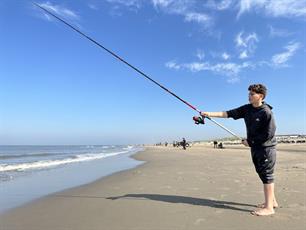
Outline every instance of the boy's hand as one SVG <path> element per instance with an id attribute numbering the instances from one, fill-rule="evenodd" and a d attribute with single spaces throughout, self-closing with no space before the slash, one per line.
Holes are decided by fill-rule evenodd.
<path id="1" fill-rule="evenodd" d="M 201 116 L 208 117 L 209 117 L 209 113 L 207 112 L 201 112 Z"/>
<path id="2" fill-rule="evenodd" d="M 243 145 L 247 147 L 249 147 L 249 145 L 246 139 L 243 139 L 242 142 Z"/>

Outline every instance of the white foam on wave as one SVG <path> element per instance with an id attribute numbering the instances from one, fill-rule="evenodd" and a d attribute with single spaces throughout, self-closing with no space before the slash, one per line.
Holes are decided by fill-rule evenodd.
<path id="1" fill-rule="evenodd" d="M 129 150 L 130 150 L 134 148 L 134 146 L 129 145 L 126 147 L 122 149 Z"/>
<path id="2" fill-rule="evenodd" d="M 28 163 L 14 164 L 10 165 L 4 164 L 0 164 L 0 172 L 15 171 L 23 171 L 37 169 L 41 169 L 59 166 L 62 165 L 80 162 L 96 160 L 101 159 L 112 156 L 129 152 L 129 151 L 124 150 L 126 151 L 122 151 L 110 153 L 104 154 L 106 153 L 94 154 L 82 154 L 78 155 L 74 158 L 69 158 L 58 160 L 51 160 L 39 161 Z"/>

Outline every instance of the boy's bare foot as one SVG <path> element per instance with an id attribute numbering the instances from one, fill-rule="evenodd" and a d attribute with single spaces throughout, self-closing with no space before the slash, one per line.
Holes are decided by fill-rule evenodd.
<path id="1" fill-rule="evenodd" d="M 261 203 L 263 204 L 258 204 L 257 207 L 260 208 L 265 208 L 265 203 Z M 278 203 L 274 203 L 273 205 L 273 209 L 274 207 L 275 209 L 279 207 Z"/>
<path id="2" fill-rule="evenodd" d="M 266 216 L 275 214 L 275 213 L 274 209 L 273 209 L 261 208 L 263 209 L 256 210 L 251 212 L 252 215 L 261 216 Z"/>

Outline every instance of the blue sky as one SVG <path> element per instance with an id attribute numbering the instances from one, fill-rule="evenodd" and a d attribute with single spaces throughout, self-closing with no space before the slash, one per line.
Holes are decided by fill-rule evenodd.
<path id="1" fill-rule="evenodd" d="M 277 134 L 305 133 L 306 127 L 305 101 L 306 97 L 305 44 L 306 0 L 284 0 L 280 1 L 252 0 L 195 1 L 191 0 L 97 0 L 53 1 L 37 1 L 40 4 L 76 26 L 202 111 L 222 111 L 234 108 L 247 103 L 247 88 L 252 83 L 264 83 L 269 90 L 266 102 L 272 105 L 277 124 Z M 199 140 L 230 136 L 225 132 L 207 120 L 206 126 L 195 126 L 191 117 L 197 114 L 188 107 L 71 30 L 32 5 L 31 1 L 9 0 L 1 0 L 0 8 L 0 144 L 108 144 L 151 143 L 176 140 L 184 137 L 188 140 Z M 239 135 L 246 136 L 243 120 L 219 119 L 220 122 Z"/>

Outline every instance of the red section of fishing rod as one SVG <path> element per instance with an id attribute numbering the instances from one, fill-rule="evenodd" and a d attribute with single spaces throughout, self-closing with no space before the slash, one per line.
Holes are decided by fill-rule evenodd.
<path id="1" fill-rule="evenodd" d="M 112 51 L 102 45 L 98 42 L 96 41 L 92 38 L 88 36 L 75 27 L 70 24 L 58 16 L 54 14 L 40 5 L 34 2 L 32 3 L 50 15 L 54 17 L 68 26 L 72 29 L 80 34 L 95 44 L 109 53 L 113 56 L 133 69 L 150 81 L 157 85 L 164 90 L 169 93 L 188 106 L 199 113 L 202 112 L 192 105 L 175 94 L 165 87 L 151 78 L 146 74 L 142 71 L 129 63 L 119 56 Z"/>

